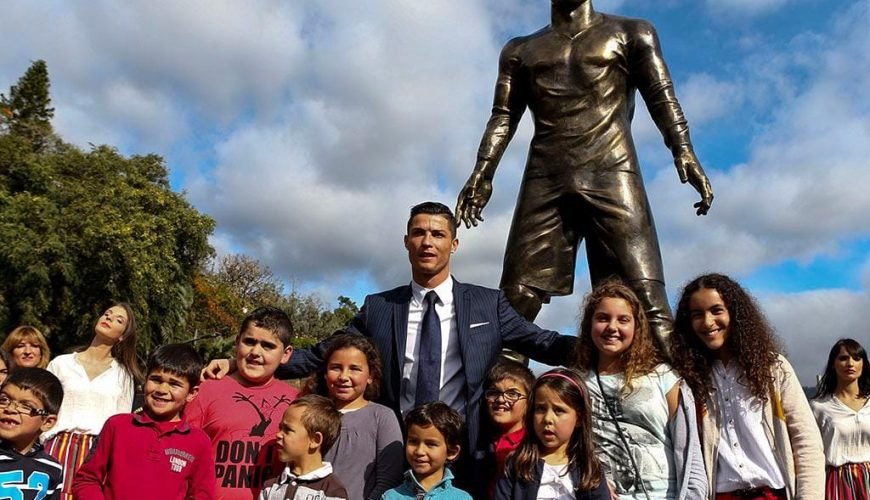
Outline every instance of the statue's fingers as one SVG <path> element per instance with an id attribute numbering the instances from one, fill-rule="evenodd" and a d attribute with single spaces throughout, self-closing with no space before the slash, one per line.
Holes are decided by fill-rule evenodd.
<path id="1" fill-rule="evenodd" d="M 482 221 L 483 219 L 481 215 L 482 207 L 476 204 L 471 211 L 471 220 L 475 228 L 478 224 L 478 221 Z"/>

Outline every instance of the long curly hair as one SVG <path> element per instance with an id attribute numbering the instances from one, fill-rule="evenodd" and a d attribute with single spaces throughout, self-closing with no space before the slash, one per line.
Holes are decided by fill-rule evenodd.
<path id="1" fill-rule="evenodd" d="M 695 332 L 692 323 L 691 298 L 697 292 L 703 289 L 714 290 L 719 294 L 730 317 L 725 344 L 721 349 L 727 349 L 733 361 L 738 362 L 743 371 L 739 380 L 747 386 L 751 394 L 762 401 L 768 400 L 773 381 L 773 370 L 778 364 L 778 354 L 781 350 L 780 342 L 755 300 L 741 285 L 726 275 L 713 273 L 699 276 L 686 285 L 679 300 L 670 344 L 672 365 L 686 381 L 700 402 L 706 403 L 712 392 L 712 363 L 717 357 L 716 353 L 708 349 Z"/>
<path id="2" fill-rule="evenodd" d="M 619 356 L 623 370 L 624 385 L 621 392 L 624 396 L 633 390 L 632 382 L 634 378 L 650 373 L 663 361 L 663 357 L 656 347 L 651 335 L 648 322 L 644 310 L 632 289 L 618 279 L 612 279 L 603 282 L 597 286 L 585 297 L 579 334 L 575 345 L 574 360 L 575 366 L 583 371 L 598 370 L 599 353 L 592 339 L 592 323 L 596 309 L 605 298 L 623 299 L 631 308 L 635 324 L 634 338 L 629 348 Z"/>
<path id="3" fill-rule="evenodd" d="M 863 361 L 862 372 L 858 380 L 859 396 L 865 398 L 870 397 L 870 364 L 867 353 L 861 344 L 855 340 L 850 338 L 841 338 L 831 348 L 825 370 L 823 375 L 819 382 L 816 393 L 812 398 L 815 399 L 833 394 L 837 388 L 838 382 L 838 377 L 834 366 L 841 349 L 845 349 L 848 354 L 856 361 L 860 360 Z"/>
<path id="4" fill-rule="evenodd" d="M 593 490 L 599 486 L 601 474 L 599 461 L 594 449 L 591 418 L 592 411 L 587 387 L 579 373 L 570 368 L 556 368 L 541 375 L 537 380 L 530 394 L 529 404 L 525 419 L 526 433 L 517 450 L 511 455 L 506 472 L 507 476 L 514 476 L 524 482 L 532 482 L 540 478 L 535 478 L 536 469 L 541 457 L 542 442 L 534 430 L 535 411 L 537 390 L 546 387 L 555 393 L 569 406 L 575 410 L 577 418 L 576 426 L 570 438 L 567 453 L 569 459 L 568 468 L 575 468 L 579 471 L 580 479 L 574 490 L 581 491 Z"/>

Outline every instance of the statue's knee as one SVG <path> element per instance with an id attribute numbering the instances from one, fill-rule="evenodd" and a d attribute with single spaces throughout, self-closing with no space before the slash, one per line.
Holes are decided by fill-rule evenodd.
<path id="1" fill-rule="evenodd" d="M 506 285 L 502 289 L 509 302 L 519 314 L 528 320 L 532 322 L 541 309 L 544 299 L 536 290 L 521 284 Z"/>

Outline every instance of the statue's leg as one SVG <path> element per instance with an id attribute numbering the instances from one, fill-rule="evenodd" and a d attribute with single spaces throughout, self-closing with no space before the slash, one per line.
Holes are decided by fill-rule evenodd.
<path id="1" fill-rule="evenodd" d="M 657 341 L 661 354 L 667 359 L 669 337 L 672 331 L 672 316 L 666 294 L 660 249 L 653 219 L 642 181 L 638 175 L 626 173 L 608 178 L 614 183 L 607 192 L 618 194 L 609 198 L 590 199 L 590 203 L 596 210 L 595 221 L 587 237 L 587 256 L 593 285 L 612 276 L 618 276 L 635 291 L 647 315 L 651 333 Z"/>
<path id="2" fill-rule="evenodd" d="M 644 306 L 651 333 L 658 343 L 662 353 L 667 359 L 669 350 L 668 340 L 673 331 L 673 323 L 671 310 L 667 298 L 664 282 L 650 279 L 630 280 L 627 283 L 637 295 L 640 301 Z"/>
<path id="3" fill-rule="evenodd" d="M 502 287 L 506 297 L 515 310 L 523 317 L 529 321 L 533 322 L 545 301 L 543 293 L 521 284 L 510 284 Z"/>
<path id="4" fill-rule="evenodd" d="M 533 321 L 541 310 L 542 304 L 548 303 L 551 296 L 571 294 L 577 249 L 579 243 L 578 232 L 570 230 L 571 220 L 566 221 L 566 211 L 562 193 L 564 186 L 560 183 L 547 178 L 524 179 L 507 242 L 500 286 L 509 302 L 520 315 L 529 321 Z M 504 356 L 526 362 L 525 357 L 506 350 Z"/>

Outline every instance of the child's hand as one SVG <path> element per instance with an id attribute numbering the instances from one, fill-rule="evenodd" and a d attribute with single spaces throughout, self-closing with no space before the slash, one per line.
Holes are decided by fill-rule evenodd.
<path id="1" fill-rule="evenodd" d="M 233 360 L 225 359 L 214 359 L 201 371 L 201 379 L 202 381 L 211 379 L 218 380 L 224 376 L 235 370 L 235 364 Z"/>

